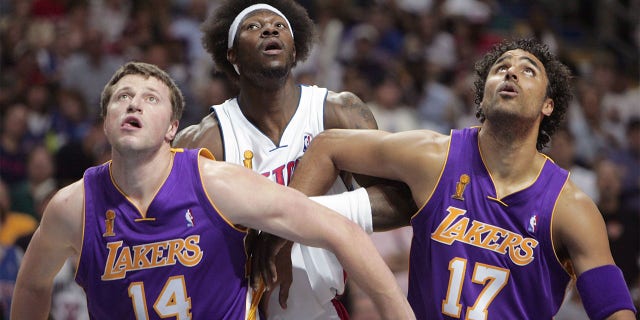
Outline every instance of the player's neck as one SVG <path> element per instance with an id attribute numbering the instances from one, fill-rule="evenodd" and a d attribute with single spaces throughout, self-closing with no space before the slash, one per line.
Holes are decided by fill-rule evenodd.
<path id="1" fill-rule="evenodd" d="M 516 139 L 505 138 L 504 133 L 495 131 L 489 126 L 483 126 L 478 135 L 478 143 L 484 164 L 490 172 L 497 185 L 500 180 L 501 182 L 517 184 L 536 176 L 544 161 L 543 157 L 539 153 L 536 148 L 536 138 L 529 135 Z"/>
<path id="2" fill-rule="evenodd" d="M 170 152 L 168 147 L 162 148 L 151 154 L 145 153 L 130 154 L 124 157 L 115 152 L 113 154 L 113 160 L 110 166 L 110 170 L 112 177 L 118 188 L 144 212 L 154 196 L 160 188 L 170 173 L 172 166 L 174 153 Z"/>
<path id="3" fill-rule="evenodd" d="M 274 87 L 256 86 L 249 83 L 245 83 L 241 84 L 240 91 L 238 97 L 238 102 L 243 113 L 257 114 L 260 113 L 268 114 L 274 111 L 285 109 L 296 110 L 300 95 L 300 87 L 293 80 L 290 76 L 281 86 Z"/>
<path id="4" fill-rule="evenodd" d="M 238 97 L 238 103 L 243 114 L 250 122 L 277 144 L 284 130 L 297 110 L 300 99 L 301 91 L 300 86 L 290 82 L 279 90 L 271 91 L 253 87 L 247 88 L 242 88 Z"/>

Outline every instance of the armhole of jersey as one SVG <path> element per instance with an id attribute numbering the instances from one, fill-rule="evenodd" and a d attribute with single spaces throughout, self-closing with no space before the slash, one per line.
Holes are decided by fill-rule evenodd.
<path id="1" fill-rule="evenodd" d="M 211 207 L 215 210 L 216 214 L 228 225 L 232 228 L 240 232 L 245 233 L 249 230 L 246 228 L 237 226 L 230 221 L 221 211 L 216 205 L 208 193 L 205 187 L 202 175 L 200 171 L 200 167 L 199 165 L 201 160 L 200 157 L 201 155 L 206 158 L 213 160 L 215 160 L 215 158 L 208 149 L 204 148 L 198 149 L 197 155 L 196 168 L 201 187 L 200 189 Z"/>
<path id="2" fill-rule="evenodd" d="M 86 228 L 86 216 L 87 216 L 86 212 L 87 190 L 85 183 L 85 179 L 83 176 L 82 183 L 83 190 L 82 213 L 82 224 L 81 239 L 79 252 L 77 255 L 74 267 L 75 268 L 74 275 L 74 281 L 78 282 L 77 281 L 78 272 L 80 268 L 80 264 L 84 249 L 85 244 Z"/>
<path id="3" fill-rule="evenodd" d="M 320 118 L 318 122 L 319 128 L 319 132 L 321 132 L 325 130 L 325 122 L 324 124 L 325 118 L 325 110 L 327 103 L 327 99 L 329 91 L 328 89 L 324 89 L 324 94 L 322 98 L 321 111 L 320 109 L 319 116 Z M 315 87 L 311 87 L 311 88 L 317 90 L 321 90 Z"/>
<path id="4" fill-rule="evenodd" d="M 446 169 L 450 159 L 451 155 L 451 147 L 453 139 L 453 134 L 454 130 L 451 130 L 449 142 L 448 143 L 446 156 L 444 164 L 440 172 L 433 189 L 425 201 L 411 218 L 410 220 L 412 220 L 418 216 L 422 212 L 438 189 L 440 185 L 440 182 Z"/>
<path id="5" fill-rule="evenodd" d="M 222 161 L 226 161 L 226 148 L 224 136 L 224 131 L 220 122 L 217 111 L 213 106 L 211 112 L 218 124 L 218 129 L 220 136 L 220 141 L 222 149 Z"/>
<path id="6" fill-rule="evenodd" d="M 561 194 L 564 190 L 566 185 L 570 179 L 570 172 L 567 172 L 567 175 L 563 184 L 559 192 L 555 202 L 552 208 L 549 225 L 549 231 L 548 229 L 549 234 L 550 244 L 552 248 L 552 251 L 556 261 L 559 265 L 571 278 L 575 278 L 575 273 L 572 269 L 568 269 L 568 267 L 564 265 L 558 256 L 557 251 L 555 246 L 553 230 L 554 218 L 556 214 L 556 210 Z M 552 160 L 549 157 L 547 160 L 548 161 Z"/>

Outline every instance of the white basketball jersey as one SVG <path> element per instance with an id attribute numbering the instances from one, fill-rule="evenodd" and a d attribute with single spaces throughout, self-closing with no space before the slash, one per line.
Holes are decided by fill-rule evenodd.
<path id="1" fill-rule="evenodd" d="M 323 115 L 327 89 L 303 85 L 297 110 L 285 129 L 279 145 L 275 145 L 269 138 L 244 117 L 235 98 L 226 101 L 220 105 L 213 106 L 220 125 L 224 147 L 225 161 L 243 165 L 245 151 L 251 151 L 253 155 L 252 166 L 253 170 L 282 185 L 288 185 L 295 166 L 315 136 L 324 130 Z M 292 251 L 293 281 L 289 294 L 286 311 L 280 307 L 278 301 L 279 288 L 274 289 L 269 301 L 269 319 L 340 319 L 331 300 L 338 294 L 343 294 L 345 285 L 344 272 L 336 257 L 330 252 L 323 249 L 294 244 Z M 348 190 L 339 178 L 334 184 L 328 194 L 340 193 Z"/>

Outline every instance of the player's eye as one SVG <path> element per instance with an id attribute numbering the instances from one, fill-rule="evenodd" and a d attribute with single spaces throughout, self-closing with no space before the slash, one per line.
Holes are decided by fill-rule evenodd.
<path id="1" fill-rule="evenodd" d="M 147 99 L 150 103 L 154 103 L 154 104 L 159 102 L 159 99 L 157 97 L 153 96 L 148 96 Z"/>

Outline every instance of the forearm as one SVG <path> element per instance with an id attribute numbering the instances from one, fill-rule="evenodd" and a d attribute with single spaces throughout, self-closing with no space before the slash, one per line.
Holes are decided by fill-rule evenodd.
<path id="1" fill-rule="evenodd" d="M 411 192 L 405 184 L 394 182 L 387 180 L 389 183 L 375 185 L 367 188 L 369 199 L 371 204 L 373 228 L 374 232 L 386 231 L 410 225 L 410 220 L 413 214 L 417 213 L 417 207 L 411 195 Z"/>
<path id="2" fill-rule="evenodd" d="M 395 278 L 382 259 L 368 236 L 356 227 L 351 225 L 351 230 L 343 230 L 340 232 L 346 236 L 344 240 L 358 245 L 351 245 L 339 244 L 331 249 L 337 256 L 350 279 L 356 283 L 374 302 L 376 307 L 384 319 L 413 319 L 414 316 L 406 299 Z"/>
<path id="3" fill-rule="evenodd" d="M 52 287 L 35 289 L 36 288 L 29 288 L 19 281 L 18 281 L 12 298 L 11 311 L 11 320 L 34 319 L 48 319 L 51 303 L 51 295 Z"/>
<path id="4" fill-rule="evenodd" d="M 330 188 L 339 175 L 339 171 L 336 167 L 329 153 L 323 151 L 325 142 L 320 135 L 311 143 L 317 148 L 313 149 L 311 147 L 297 165 L 291 180 L 288 186 L 302 192 L 308 196 L 315 196 L 324 195 Z"/>
<path id="5" fill-rule="evenodd" d="M 309 198 L 339 213 L 362 228 L 366 233 L 370 234 L 373 232 L 371 207 L 369 197 L 366 189 L 362 188 L 359 188 L 355 190 L 344 192 L 340 194 L 328 195 L 313 197 Z"/>

